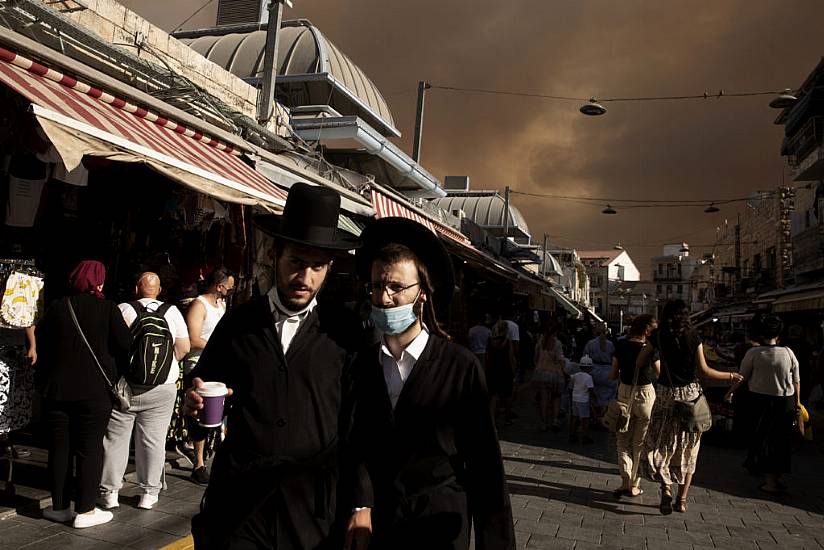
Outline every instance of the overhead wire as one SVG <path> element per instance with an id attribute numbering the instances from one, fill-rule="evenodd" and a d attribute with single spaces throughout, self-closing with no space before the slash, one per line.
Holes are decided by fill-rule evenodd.
<path id="1" fill-rule="evenodd" d="M 783 90 L 727 92 L 722 89 L 713 93 L 704 92 L 700 94 L 693 94 L 661 96 L 615 97 L 598 98 L 598 102 L 662 101 L 702 99 L 718 99 L 726 97 L 746 97 L 770 95 L 776 95 L 786 92 Z M 432 89 L 456 92 L 472 93 L 488 95 L 498 95 L 536 98 L 563 101 L 588 101 L 594 97 L 586 97 L 566 95 L 557 95 L 534 92 L 526 92 L 441 85 L 429 83 Z"/>
<path id="2" fill-rule="evenodd" d="M 173 33 L 179 30 L 187 23 L 215 0 L 208 0 L 195 11 L 179 24 L 175 27 Z"/>

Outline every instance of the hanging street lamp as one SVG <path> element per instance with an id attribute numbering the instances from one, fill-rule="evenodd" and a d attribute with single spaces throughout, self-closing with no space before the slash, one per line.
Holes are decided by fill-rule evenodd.
<path id="1" fill-rule="evenodd" d="M 589 101 L 580 107 L 580 112 L 586 115 L 591 116 L 598 116 L 602 115 L 606 113 L 606 109 L 602 105 L 598 103 L 596 98 L 592 97 Z"/>

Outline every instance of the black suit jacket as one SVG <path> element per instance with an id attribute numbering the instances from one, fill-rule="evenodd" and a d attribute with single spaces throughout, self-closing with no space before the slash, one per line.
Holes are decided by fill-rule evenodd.
<path id="1" fill-rule="evenodd" d="M 372 506 L 374 539 L 370 549 L 468 548 L 470 520 L 474 525 L 477 550 L 515 549 L 514 529 L 500 448 L 489 405 L 489 399 L 482 369 L 476 357 L 466 349 L 431 334 L 427 345 L 404 385 L 394 410 L 391 406 L 376 346 L 360 355 L 354 368 L 356 403 L 351 449 L 362 475 L 354 480 L 357 505 Z"/>
<path id="2" fill-rule="evenodd" d="M 131 342 L 131 334 L 115 302 L 98 298 L 90 294 L 79 294 L 74 296 L 61 298 L 52 303 L 36 327 L 38 361 L 34 368 L 38 388 L 44 397 L 55 400 L 72 401 L 89 399 L 110 400 L 106 383 L 90 352 L 78 332 L 70 315 L 67 303 L 70 299 L 79 323 L 85 335 L 111 382 L 116 382 L 119 376 L 118 370 L 128 364 L 128 353 Z"/>
<path id="3" fill-rule="evenodd" d="M 315 548 L 326 542 L 335 518 L 339 445 L 348 429 L 350 412 L 347 341 L 357 343 L 347 331 L 357 325 L 319 304 L 302 324 L 284 356 L 267 296 L 263 297 L 227 312 L 212 334 L 193 374 L 205 381 L 222 381 L 233 390 L 228 415 L 228 435 L 215 458 L 202 512 L 193 521 L 193 532 L 198 548 L 223 548 L 236 530 L 270 499 L 276 499 L 276 516 L 268 519 L 278 524 L 275 549 Z"/>

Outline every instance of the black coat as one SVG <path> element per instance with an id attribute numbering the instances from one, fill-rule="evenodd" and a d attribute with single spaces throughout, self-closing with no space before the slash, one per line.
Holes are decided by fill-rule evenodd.
<path id="1" fill-rule="evenodd" d="M 228 435 L 215 457 L 202 511 L 192 522 L 197 548 L 224 548 L 234 532 L 267 502 L 265 509 L 275 511 L 274 517 L 261 519 L 256 515 L 255 523 L 271 521 L 276 527 L 272 546 L 279 550 L 295 548 L 307 549 L 316 548 L 327 542 L 336 511 L 339 444 L 349 424 L 348 355 L 343 343 L 352 336 L 344 332 L 354 325 L 319 306 L 304 320 L 284 357 L 268 298 L 264 296 L 227 313 L 215 329 L 193 373 L 205 381 L 222 381 L 235 392 L 228 401 Z"/>
<path id="2" fill-rule="evenodd" d="M 131 334 L 115 302 L 98 298 L 90 294 L 79 294 L 74 296 L 61 298 L 52 303 L 36 327 L 38 358 L 35 374 L 38 389 L 45 398 L 62 401 L 94 400 L 101 402 L 110 401 L 110 394 L 105 380 L 70 316 L 67 302 L 70 298 L 79 323 L 97 358 L 112 384 L 119 378 L 118 371 L 128 365 L 128 353 L 131 342 Z"/>
<path id="3" fill-rule="evenodd" d="M 393 412 L 387 391 L 377 346 L 360 356 L 354 369 L 356 402 L 352 448 L 354 459 L 368 475 L 357 480 L 356 505 L 371 505 L 374 537 L 372 548 L 390 549 L 415 548 L 443 549 L 450 548 L 466 550 L 469 546 L 470 515 L 475 530 L 477 550 L 515 549 L 514 527 L 500 448 L 489 405 L 489 399 L 481 365 L 471 352 L 438 336 L 430 335 L 428 343 L 405 383 Z"/>

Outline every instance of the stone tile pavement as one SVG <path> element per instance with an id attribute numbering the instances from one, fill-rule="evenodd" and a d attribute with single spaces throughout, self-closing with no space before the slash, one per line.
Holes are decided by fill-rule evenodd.
<path id="1" fill-rule="evenodd" d="M 115 520 L 105 525 L 79 530 L 73 528 L 69 525 L 59 524 L 43 519 L 40 508 L 50 506 L 50 499 L 44 499 L 30 506 L 17 509 L 16 515 L 10 514 L 0 521 L 0 549 L 58 549 L 67 548 L 103 550 L 110 549 L 156 549 L 172 545 L 177 549 L 187 548 L 181 541 L 190 533 L 190 519 L 198 510 L 203 488 L 188 480 L 189 470 L 167 470 L 167 490 L 161 493 L 161 498 L 153 510 L 137 509 L 138 491 L 134 483 L 127 483 L 120 494 L 120 506 L 113 510 Z"/>
<path id="2" fill-rule="evenodd" d="M 517 409 L 521 416 L 512 427 L 502 426 L 500 432 L 509 482 L 519 548 L 570 549 L 610 548 L 683 550 L 728 549 L 824 549 L 824 453 L 814 447 L 800 449 L 794 456 L 794 474 L 787 478 L 791 494 L 776 499 L 759 492 L 757 479 L 749 478 L 741 467 L 742 451 L 704 443 L 687 513 L 661 516 L 658 511 L 659 493 L 654 485 L 644 481 L 645 494 L 639 498 L 615 500 L 611 492 L 619 484 L 613 435 L 603 432 L 594 432 L 595 445 L 569 444 L 565 433 L 554 434 L 537 431 L 531 403 L 525 402 Z M 162 493 L 157 508 L 151 511 L 138 510 L 136 491 L 132 484 L 122 492 L 121 505 L 110 524 L 80 531 L 42 519 L 39 506 L 48 506 L 48 500 L 0 518 L 0 549 L 78 548 L 82 549 L 151 548 L 190 548 L 189 521 L 197 509 L 203 489 L 188 480 L 188 471 L 174 469 L 167 474 L 168 490 Z"/>
<path id="3" fill-rule="evenodd" d="M 616 500 L 611 493 L 619 484 L 614 434 L 594 432 L 595 444 L 569 444 L 566 432 L 555 434 L 536 430 L 533 411 L 528 407 L 518 409 L 521 416 L 512 427 L 501 426 L 500 433 L 508 478 L 519 548 L 570 549 L 609 548 L 687 550 L 755 548 L 759 549 L 788 548 L 824 549 L 824 453 L 814 446 L 803 447 L 794 454 L 792 475 L 786 477 L 790 494 L 777 498 L 759 491 L 757 479 L 749 476 L 741 466 L 744 451 L 718 445 L 725 443 L 723 438 L 707 438 L 703 443 L 693 487 L 689 494 L 687 513 L 661 516 L 658 510 L 660 494 L 656 485 L 645 481 L 642 497 Z"/>

